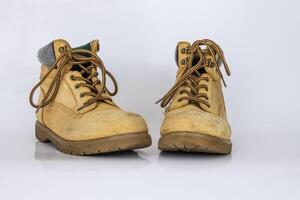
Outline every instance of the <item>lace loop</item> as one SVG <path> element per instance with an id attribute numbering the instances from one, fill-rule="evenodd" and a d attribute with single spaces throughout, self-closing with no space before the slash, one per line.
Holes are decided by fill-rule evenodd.
<path id="1" fill-rule="evenodd" d="M 155 103 L 161 102 L 160 106 L 163 107 L 167 106 L 175 94 L 178 88 L 186 84 L 190 89 L 191 87 L 191 92 L 185 92 L 189 97 L 184 97 L 179 100 L 184 99 L 197 102 L 198 104 L 201 103 L 205 104 L 208 107 L 210 107 L 209 103 L 207 102 L 208 98 L 206 94 L 200 93 L 199 94 L 198 89 L 203 88 L 207 91 L 208 89 L 207 85 L 203 84 L 198 84 L 201 80 L 209 81 L 208 77 L 201 77 L 201 74 L 199 73 L 199 69 L 206 67 L 216 68 L 217 72 L 223 83 L 226 88 L 226 84 L 222 74 L 220 70 L 221 63 L 223 64 L 227 75 L 231 75 L 230 71 L 225 59 L 222 49 L 216 43 L 211 40 L 207 39 L 202 40 L 198 40 L 194 42 L 190 48 L 185 49 L 185 53 L 190 54 L 190 58 L 186 59 L 184 69 L 181 77 L 177 81 L 173 87 L 159 100 Z M 196 64 L 193 65 L 193 61 L 196 56 L 199 58 Z M 207 59 L 205 56 L 208 52 L 212 59 Z M 197 81 L 198 83 L 193 78 L 195 75 L 199 77 Z M 204 97 L 207 100 L 200 99 Z"/>
<path id="2" fill-rule="evenodd" d="M 31 105 L 35 108 L 37 113 L 39 109 L 50 104 L 55 98 L 58 92 L 61 81 L 66 70 L 66 65 L 71 67 L 69 70 L 75 65 L 79 67 L 81 71 L 80 74 L 89 74 L 86 78 L 82 76 L 80 77 L 70 76 L 71 80 L 75 81 L 77 80 L 84 81 L 84 83 L 80 83 L 77 85 L 78 87 L 82 86 L 87 87 L 92 91 L 90 92 L 80 93 L 82 97 L 86 95 L 92 96 L 92 98 L 85 102 L 78 110 L 80 110 L 96 102 L 107 100 L 111 100 L 111 98 L 103 95 L 106 91 L 110 96 L 116 95 L 118 91 L 117 81 L 109 71 L 107 71 L 103 62 L 96 54 L 90 51 L 82 49 L 72 49 L 65 47 L 63 47 L 61 55 L 57 59 L 55 63 L 51 66 L 49 70 L 41 79 L 31 90 L 29 100 Z M 39 104 L 34 103 L 33 98 L 36 91 L 42 84 L 54 69 L 58 70 L 57 71 L 51 84 L 49 88 L 44 97 Z M 112 92 L 107 89 L 106 84 L 106 76 L 107 74 L 112 81 L 114 86 L 114 91 Z M 102 77 L 101 82 L 97 77 L 97 67 L 101 70 Z M 87 67 L 83 66 L 85 65 L 90 65 Z"/>

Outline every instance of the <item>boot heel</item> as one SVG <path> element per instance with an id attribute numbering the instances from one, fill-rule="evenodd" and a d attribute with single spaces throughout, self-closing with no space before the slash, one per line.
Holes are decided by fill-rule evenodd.
<path id="1" fill-rule="evenodd" d="M 41 142 L 50 142 L 48 138 L 47 139 L 47 134 L 45 129 L 41 123 L 37 121 L 36 120 L 35 129 L 35 135 L 37 139 Z"/>

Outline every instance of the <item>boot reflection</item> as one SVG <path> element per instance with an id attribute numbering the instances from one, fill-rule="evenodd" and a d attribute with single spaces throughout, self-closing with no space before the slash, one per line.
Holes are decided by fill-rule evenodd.
<path id="1" fill-rule="evenodd" d="M 48 143 L 36 142 L 35 147 L 35 151 L 34 156 L 35 160 L 64 160 L 85 159 L 99 159 L 112 160 L 116 159 L 133 160 L 142 160 L 147 161 L 147 160 L 143 158 L 136 152 L 131 150 L 129 151 L 125 151 L 109 153 L 95 155 L 81 156 L 80 156 L 65 154 L 59 151 L 50 143 Z"/>
<path id="2" fill-rule="evenodd" d="M 183 152 L 179 151 L 177 152 L 173 152 L 161 151 L 161 152 L 158 159 L 159 163 L 162 167 L 171 169 L 186 168 L 191 169 L 189 168 L 203 169 L 207 168 L 211 169 L 212 168 L 223 167 L 227 164 L 231 162 L 232 158 L 231 154 L 226 155 L 222 154 L 211 154 L 203 153 Z"/>

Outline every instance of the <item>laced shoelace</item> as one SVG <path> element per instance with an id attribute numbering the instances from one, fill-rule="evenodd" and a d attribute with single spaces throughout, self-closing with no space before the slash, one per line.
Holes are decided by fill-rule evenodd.
<path id="1" fill-rule="evenodd" d="M 178 101 L 189 100 L 198 104 L 202 103 L 209 107 L 210 107 L 207 94 L 203 93 L 199 93 L 199 89 L 203 88 L 208 92 L 208 86 L 204 84 L 199 84 L 200 81 L 203 80 L 208 82 L 210 80 L 206 77 L 201 77 L 199 69 L 206 67 L 216 67 L 217 72 L 226 88 L 226 84 L 222 74 L 220 70 L 221 62 L 223 63 L 225 70 L 227 75 L 230 76 L 230 71 L 225 59 L 222 49 L 214 42 L 208 39 L 204 39 L 202 40 L 198 40 L 193 43 L 191 47 L 187 49 L 187 53 L 191 56 L 188 58 L 182 74 L 181 76 L 175 84 L 161 99 L 156 102 L 157 103 L 161 102 L 160 106 L 163 107 L 167 106 L 175 94 L 178 88 L 184 85 L 188 86 L 191 90 L 186 89 L 182 89 L 180 93 L 186 93 L 187 96 L 179 98 Z M 193 66 L 193 61 L 195 56 L 199 57 L 198 62 Z M 212 59 L 207 59 L 205 56 L 208 52 Z M 198 76 L 200 78 L 194 78 Z"/>
<path id="2" fill-rule="evenodd" d="M 102 95 L 106 92 L 111 96 L 117 95 L 118 88 L 117 81 L 109 71 L 107 71 L 103 62 L 96 54 L 90 51 L 82 49 L 71 49 L 64 46 L 62 55 L 58 57 L 55 63 L 51 66 L 49 70 L 36 85 L 32 88 L 29 99 L 30 99 L 30 104 L 36 109 L 36 113 L 40 109 L 50 104 L 55 98 L 58 92 L 60 84 L 64 75 L 66 66 L 71 66 L 70 70 L 75 65 L 81 69 L 80 73 L 82 76 L 84 74 L 89 75 L 84 77 L 71 76 L 71 79 L 75 81 L 77 80 L 84 81 L 75 85 L 76 88 L 82 87 L 86 87 L 90 89 L 90 92 L 83 92 L 79 95 L 82 97 L 87 95 L 93 97 L 83 103 L 83 105 L 77 109 L 78 111 L 96 102 L 107 100 L 112 100 L 109 96 Z M 55 68 L 57 72 L 49 88 L 44 97 L 39 104 L 34 103 L 33 99 L 35 92 L 42 84 Z M 112 92 L 109 91 L 106 86 L 106 76 L 108 75 L 112 81 L 114 85 L 114 91 Z M 97 69 L 98 67 L 101 71 L 102 77 L 101 81 L 97 78 L 98 74 Z"/>

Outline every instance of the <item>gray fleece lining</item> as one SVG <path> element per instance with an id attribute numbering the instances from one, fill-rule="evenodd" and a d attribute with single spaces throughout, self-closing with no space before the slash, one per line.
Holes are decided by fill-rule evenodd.
<path id="1" fill-rule="evenodd" d="M 49 66 L 49 67 L 53 65 L 55 62 L 56 61 L 55 56 L 53 45 L 53 42 L 52 42 L 47 45 L 41 48 L 38 52 L 38 59 L 41 63 L 42 64 Z"/>

